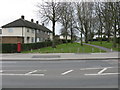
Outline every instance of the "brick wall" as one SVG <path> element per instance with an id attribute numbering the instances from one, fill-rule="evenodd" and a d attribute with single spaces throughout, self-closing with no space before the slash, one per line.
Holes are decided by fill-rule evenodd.
<path id="1" fill-rule="evenodd" d="M 4 37 L 6 36 L 2 37 L 2 43 L 16 43 L 21 42 L 22 44 L 23 40 L 22 37 L 10 37 L 12 36 L 8 37 L 10 36 Z"/>

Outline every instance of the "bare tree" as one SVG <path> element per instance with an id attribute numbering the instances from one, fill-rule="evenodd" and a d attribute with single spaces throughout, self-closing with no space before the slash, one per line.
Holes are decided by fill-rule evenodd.
<path id="1" fill-rule="evenodd" d="M 62 2 L 64 3 L 61 3 L 62 13 L 63 13 L 61 17 L 60 16 L 60 20 L 59 20 L 63 27 L 62 31 L 62 33 L 64 29 L 64 34 L 66 38 L 66 44 L 67 42 L 68 30 L 70 23 L 69 25 L 70 21 L 70 16 L 69 7 L 70 3 L 66 2 Z"/>
<path id="2" fill-rule="evenodd" d="M 39 4 L 36 6 L 40 9 L 38 11 L 40 15 L 43 20 L 43 22 L 47 22 L 47 24 L 50 20 L 52 22 L 52 26 L 53 36 L 53 42 L 52 47 L 55 48 L 56 48 L 55 41 L 55 25 L 56 23 L 59 19 L 62 14 L 61 11 L 62 11 L 61 8 L 60 2 L 45 2 L 41 4 Z"/>
<path id="3" fill-rule="evenodd" d="M 82 5 L 84 4 L 80 3 L 76 3 L 76 16 L 77 14 L 76 23 L 76 29 L 80 31 L 80 35 L 81 39 L 80 38 L 81 44 L 82 47 L 83 45 L 83 31 L 84 33 L 83 29 L 84 31 L 83 20 L 82 11 L 83 13 Z"/>

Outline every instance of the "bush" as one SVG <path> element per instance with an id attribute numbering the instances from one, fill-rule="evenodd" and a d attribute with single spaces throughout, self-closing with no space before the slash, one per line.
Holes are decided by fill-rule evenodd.
<path id="1" fill-rule="evenodd" d="M 116 39 L 116 43 L 120 44 L 120 37 L 119 37 Z"/>
<path id="2" fill-rule="evenodd" d="M 66 40 L 64 39 L 59 40 L 63 43 L 66 43 Z M 67 43 L 70 43 L 71 41 L 72 40 L 67 40 Z"/>
<path id="3" fill-rule="evenodd" d="M 17 52 L 17 44 L 2 44 L 2 53 L 13 53 Z"/>
<path id="4" fill-rule="evenodd" d="M 51 41 L 48 41 L 44 42 L 34 43 L 22 44 L 22 51 L 25 51 L 33 49 L 37 49 L 50 46 L 52 45 L 52 42 Z"/>
<path id="5" fill-rule="evenodd" d="M 27 51 L 28 50 L 41 48 L 49 46 L 53 45 L 52 44 L 52 42 L 51 41 L 47 41 L 45 42 L 34 43 L 22 44 L 21 47 L 22 51 Z M 17 51 L 17 44 L 2 44 L 2 53 L 16 53 Z"/>

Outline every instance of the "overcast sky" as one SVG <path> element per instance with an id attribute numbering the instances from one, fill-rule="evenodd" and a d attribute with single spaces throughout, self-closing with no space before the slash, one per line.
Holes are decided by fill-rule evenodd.
<path id="1" fill-rule="evenodd" d="M 36 12 L 37 11 L 37 7 L 36 6 L 39 1 L 40 4 L 42 0 L 0 0 L 0 27 L 8 23 L 17 19 L 21 17 L 21 15 L 24 15 L 26 20 L 31 21 L 29 20 L 34 19 L 34 21 L 38 21 L 36 20 L 40 21 L 40 17 L 39 19 Z M 60 33 L 59 32 L 60 27 L 57 25 L 56 26 L 56 34 Z M 50 28 L 48 29 L 51 29 L 52 26 L 50 25 L 46 27 Z"/>
<path id="2" fill-rule="evenodd" d="M 39 19 L 36 12 L 37 10 L 37 6 L 36 8 L 37 3 L 41 3 L 43 0 L 4 0 L 0 0 L 0 27 L 8 23 L 17 19 L 21 17 L 21 15 L 24 15 L 26 20 L 27 20 L 31 21 L 29 20 L 34 19 L 34 21 L 40 21 L 40 17 Z M 60 28 L 59 24 L 56 24 L 56 34 L 59 34 L 60 31 L 59 31 L 61 27 Z M 77 1 L 77 2 L 81 0 L 56 0 L 59 1 Z M 46 26 L 51 30 L 52 30 L 52 26 L 50 25 Z M 50 0 L 44 0 L 45 1 L 52 1 Z M 92 0 L 88 0 L 86 1 L 90 1 Z M 113 0 L 111 1 L 115 1 L 117 0 Z M 99 0 L 102 1 L 104 0 Z"/>

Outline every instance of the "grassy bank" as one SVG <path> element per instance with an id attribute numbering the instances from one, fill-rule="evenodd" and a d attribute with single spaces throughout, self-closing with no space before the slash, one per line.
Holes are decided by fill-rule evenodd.
<path id="1" fill-rule="evenodd" d="M 58 47 L 54 48 L 49 47 L 43 48 L 42 48 L 35 50 L 27 51 L 23 51 L 23 53 L 91 53 L 102 52 L 106 52 L 97 48 L 92 47 L 87 45 L 82 46 L 78 43 L 69 43 L 67 44 L 61 44 L 56 46 Z"/>
<path id="2" fill-rule="evenodd" d="M 107 48 L 112 49 L 116 51 L 120 51 L 120 44 L 117 44 L 117 48 L 113 48 L 113 44 L 114 43 L 110 42 L 103 41 L 102 44 L 100 42 L 96 41 L 89 43 L 91 44 L 101 46 Z"/>

